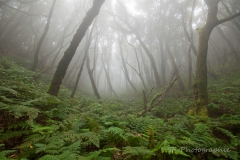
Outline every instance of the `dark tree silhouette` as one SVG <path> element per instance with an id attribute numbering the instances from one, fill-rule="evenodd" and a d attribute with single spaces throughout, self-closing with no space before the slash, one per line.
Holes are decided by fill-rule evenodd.
<path id="1" fill-rule="evenodd" d="M 68 67 L 76 51 L 86 32 L 89 27 L 94 19 L 99 13 L 101 7 L 105 0 L 94 0 L 91 8 L 87 13 L 81 24 L 78 29 L 72 40 L 70 45 L 66 51 L 65 51 L 64 55 L 60 61 L 58 65 L 57 69 L 52 80 L 50 87 L 48 91 L 49 94 L 57 96 L 60 88 L 60 86 L 65 75 Z"/>

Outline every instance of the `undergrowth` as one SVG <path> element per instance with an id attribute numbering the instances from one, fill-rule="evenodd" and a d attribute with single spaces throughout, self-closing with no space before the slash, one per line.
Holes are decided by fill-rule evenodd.
<path id="1" fill-rule="evenodd" d="M 78 160 L 154 160 L 158 159 L 163 160 L 168 160 L 175 159 L 182 160 L 219 159 L 217 160 L 228 159 L 236 160 L 240 159 L 239 151 L 240 149 L 240 109 L 240 81 L 234 77 L 233 79 L 226 78 L 215 82 L 209 85 L 210 101 L 209 108 L 212 118 L 205 118 L 187 115 L 188 110 L 192 107 L 193 102 L 192 98 L 187 94 L 181 98 L 177 97 L 173 91 L 166 99 L 150 112 L 141 117 L 136 118 L 136 113 L 142 109 L 143 101 L 139 98 L 129 103 L 121 101 L 105 100 L 98 101 L 80 94 L 73 99 L 69 98 L 71 92 L 66 88 L 62 89 L 59 97 L 55 97 L 45 93 L 48 87 L 45 83 L 40 80 L 39 82 L 34 81 L 34 73 L 19 65 L 12 60 L 6 57 L 1 57 L 0 63 L 0 159 L 45 160 L 61 160 L 65 159 Z"/>

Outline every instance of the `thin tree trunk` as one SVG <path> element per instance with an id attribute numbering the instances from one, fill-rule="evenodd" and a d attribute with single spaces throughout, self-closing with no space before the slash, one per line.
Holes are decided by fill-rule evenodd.
<path id="1" fill-rule="evenodd" d="M 8 30 L 6 34 L 4 34 L 2 38 L 3 40 L 8 42 L 10 40 L 15 39 L 13 37 L 15 36 L 12 36 L 14 33 L 24 21 L 22 21 L 22 20 L 25 15 L 23 14 L 21 14 L 20 17 L 18 17 L 17 23 L 9 30 Z"/>
<path id="2" fill-rule="evenodd" d="M 138 69 L 138 71 L 132 66 L 128 63 L 127 63 L 137 74 L 141 80 L 143 84 L 145 93 L 147 90 L 144 80 L 141 73 L 141 69 L 139 60 L 136 48 L 133 44 L 132 46 L 127 40 L 127 43 L 132 47 L 133 47 L 136 57 L 137 61 Z"/>
<path id="3" fill-rule="evenodd" d="M 146 63 L 148 62 L 145 61 L 142 49 L 142 46 L 140 49 L 141 60 L 142 59 L 143 68 L 145 75 L 148 85 L 152 87 L 151 79 L 150 78 L 148 65 Z"/>
<path id="4" fill-rule="evenodd" d="M 195 45 L 194 46 L 193 41 L 192 34 L 193 36 L 192 31 L 193 33 L 192 27 L 192 25 L 191 27 L 192 23 L 190 24 L 189 23 L 190 35 L 187 29 L 186 23 L 184 19 L 184 16 L 180 16 L 182 17 L 182 24 L 184 33 L 187 39 L 190 44 L 191 49 L 192 49 L 195 56 L 197 55 L 197 51 Z M 192 17 L 193 15 L 196 3 L 196 0 L 194 0 L 192 10 L 191 16 L 189 21 L 192 22 Z M 183 13 L 183 8 L 182 10 L 182 15 Z"/>
<path id="5" fill-rule="evenodd" d="M 140 36 L 136 30 L 132 28 L 130 24 L 126 21 L 124 21 L 124 20 L 120 18 L 123 22 L 125 22 L 130 30 L 130 32 L 132 32 L 136 37 L 136 38 L 139 42 L 142 47 L 146 53 L 149 59 L 150 59 L 151 65 L 153 70 L 156 83 L 157 87 L 159 88 L 161 87 L 161 83 L 160 79 L 156 65 L 155 61 L 153 56 L 148 48 L 142 40 Z M 122 30 L 120 31 L 126 31 L 127 33 L 126 29 L 125 29 L 118 24 L 117 24 Z M 124 7 L 120 2 L 119 4 Z M 136 18 L 135 20 L 137 21 Z M 114 14 L 113 16 L 115 16 Z M 129 14 L 128 16 L 130 16 Z"/>
<path id="6" fill-rule="evenodd" d="M 105 0 L 94 0 L 92 8 L 88 11 L 85 17 L 82 22 L 73 38 L 71 43 L 69 47 L 65 52 L 63 57 L 59 63 L 56 71 L 52 80 L 50 87 L 48 91 L 49 94 L 57 96 L 60 88 L 60 86 L 65 75 L 68 67 L 79 45 L 87 30 L 91 24 L 93 20 L 99 13 L 101 7 Z"/>
<path id="7" fill-rule="evenodd" d="M 93 77 L 93 69 L 90 68 L 90 60 L 88 54 L 87 55 L 86 64 L 88 72 L 89 77 L 92 85 L 92 87 L 94 91 L 95 96 L 99 99 L 101 99 L 100 95 L 97 89 L 96 84 Z"/>
<path id="8" fill-rule="evenodd" d="M 191 49 L 191 47 L 194 52 L 196 56 L 197 54 L 196 49 L 193 43 L 193 36 L 192 21 L 194 12 L 196 4 L 196 0 L 194 0 L 193 3 L 193 5 L 190 18 L 189 21 L 190 38 L 189 40 L 190 44 L 188 51 L 188 58 L 189 62 L 188 69 L 188 88 L 191 89 L 192 89 L 192 62 Z"/>
<path id="9" fill-rule="evenodd" d="M 164 50 L 164 44 L 161 38 L 158 39 L 160 39 L 160 43 L 161 47 L 160 45 L 161 59 L 161 69 L 162 83 L 163 86 L 166 85 L 166 62 Z"/>
<path id="10" fill-rule="evenodd" d="M 48 17 L 47 23 L 45 27 L 44 31 L 38 43 L 34 56 L 33 64 L 31 70 L 34 71 L 35 71 L 36 68 L 38 64 L 39 58 L 40 49 L 45 38 L 47 34 L 49 29 L 50 23 L 53 13 L 56 2 L 56 0 L 54 0 L 51 7 Z"/>
<path id="11" fill-rule="evenodd" d="M 129 74 L 127 69 L 125 60 L 123 56 L 122 46 L 121 45 L 120 40 L 119 40 L 120 54 L 123 67 L 123 68 L 127 82 L 128 82 L 135 92 L 137 92 L 137 90 L 134 85 L 130 79 Z"/>
<path id="12" fill-rule="evenodd" d="M 158 88 L 160 88 L 162 86 L 161 83 L 159 75 L 157 69 L 155 61 L 153 56 L 149 50 L 140 37 L 136 32 L 134 32 L 136 36 L 137 39 L 145 51 L 151 63 L 152 68 L 154 73 L 155 80 Z"/>
<path id="13" fill-rule="evenodd" d="M 233 55 L 236 60 L 237 64 L 239 64 L 240 62 L 240 58 L 237 51 L 234 47 L 232 43 L 230 41 L 225 35 L 221 28 L 218 26 L 216 28 L 218 32 L 223 38 L 227 43 L 230 49 L 231 49 L 230 53 Z"/>
<path id="14" fill-rule="evenodd" d="M 112 86 L 110 78 L 108 73 L 104 65 L 104 61 L 103 63 L 103 67 L 107 80 L 111 93 L 112 91 L 113 93 L 116 97 L 118 97 Z"/>
<path id="15" fill-rule="evenodd" d="M 169 56 L 173 66 L 175 75 L 177 76 L 175 77 L 179 77 L 178 78 L 177 82 L 178 81 L 179 88 L 182 93 L 185 89 L 185 88 L 179 73 L 179 69 L 177 67 L 175 60 L 171 51 L 168 45 L 169 44 L 166 44 L 167 52 Z"/>
<path id="16" fill-rule="evenodd" d="M 191 89 L 192 89 L 192 63 L 191 50 L 191 46 L 189 46 L 187 56 L 188 54 L 188 88 Z"/>
<path id="17" fill-rule="evenodd" d="M 1 38 L 3 38 L 5 30 L 7 27 L 13 20 L 18 14 L 18 13 L 16 10 L 13 16 L 10 16 L 12 17 L 8 20 L 7 21 L 5 24 L 1 24 L 1 30 L 0 28 Z M 2 22 L 1 21 L 1 23 L 2 23 Z"/>

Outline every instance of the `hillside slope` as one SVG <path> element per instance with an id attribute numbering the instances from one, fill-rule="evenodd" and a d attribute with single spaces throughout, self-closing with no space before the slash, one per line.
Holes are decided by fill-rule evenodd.
<path id="1" fill-rule="evenodd" d="M 131 100 L 127 99 L 115 100 L 104 100 L 98 101 L 80 94 L 73 99 L 68 98 L 71 92 L 66 88 L 61 89 L 59 97 L 50 96 L 46 92 L 49 84 L 41 78 L 37 83 L 33 78 L 35 73 L 25 68 L 26 64 L 13 57 L 0 56 L 0 159 L 26 159 L 33 160 L 37 159 L 42 160 L 68 159 L 75 160 L 108 160 L 112 159 L 119 160 L 154 160 L 159 159 L 163 160 L 178 159 L 186 160 L 191 159 L 231 159 L 236 160 L 240 159 L 240 74 L 232 74 L 217 81 L 210 82 L 209 89 L 211 103 L 209 107 L 212 118 L 205 118 L 188 115 L 188 112 L 193 103 L 191 92 L 180 98 L 174 93 L 174 88 L 163 102 L 142 117 L 136 118 L 136 114 L 142 107 L 143 103 L 141 97 Z M 150 97 L 154 97 L 153 93 Z"/>

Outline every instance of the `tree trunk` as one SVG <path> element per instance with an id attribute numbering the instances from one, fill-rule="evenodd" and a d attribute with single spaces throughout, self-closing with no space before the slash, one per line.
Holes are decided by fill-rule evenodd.
<path id="1" fill-rule="evenodd" d="M 81 66 L 77 75 L 77 78 L 75 82 L 73 90 L 71 94 L 71 98 L 73 98 L 77 89 L 81 75 L 81 73 L 82 73 L 85 62 L 88 55 L 88 53 L 91 41 L 93 31 L 94 25 L 92 28 L 89 36 L 86 36 L 86 41 L 85 50 Z"/>
<path id="2" fill-rule="evenodd" d="M 50 23 L 52 16 L 53 12 L 56 2 L 56 0 L 54 0 L 49 13 L 47 23 L 45 27 L 44 31 L 38 43 L 34 56 L 33 64 L 31 70 L 34 71 L 35 71 L 36 68 L 38 64 L 39 59 L 39 55 L 40 49 L 45 38 L 49 29 Z"/>
<path id="3" fill-rule="evenodd" d="M 139 35 L 135 32 L 134 32 L 136 36 L 137 39 L 145 51 L 151 63 L 152 68 L 154 73 L 155 80 L 158 88 L 160 88 L 162 86 L 161 83 L 159 75 L 157 69 L 155 61 L 153 56 L 147 47 L 144 43 Z"/>
<path id="4" fill-rule="evenodd" d="M 178 67 L 177 66 L 175 60 L 171 51 L 168 45 L 169 44 L 166 44 L 167 52 L 169 56 L 173 66 L 174 72 L 176 76 L 177 78 L 178 76 L 178 81 L 177 79 L 179 87 L 179 88 L 182 93 L 185 89 L 184 85 L 180 76 Z"/>
<path id="5" fill-rule="evenodd" d="M 86 65 L 87 67 L 88 73 L 92 86 L 92 87 L 94 91 L 95 96 L 99 99 L 101 99 L 100 95 L 97 89 L 96 84 L 93 77 L 93 69 L 90 68 L 90 60 L 88 54 L 87 55 Z"/>
<path id="6" fill-rule="evenodd" d="M 120 44 L 120 40 L 119 40 L 120 54 L 123 67 L 123 68 L 127 82 L 128 82 L 135 92 L 137 92 L 137 90 L 134 85 L 130 79 L 129 74 L 127 69 L 125 60 L 123 56 L 121 42 Z"/>
<path id="7" fill-rule="evenodd" d="M 105 67 L 105 61 L 104 63 L 103 59 L 102 57 L 103 67 L 107 80 L 107 82 L 109 86 L 110 92 L 112 92 L 115 96 L 115 97 L 119 98 L 118 97 L 112 86 L 110 78 L 108 73 Z M 100 78 L 99 77 L 99 79 L 100 79 Z"/>
<path id="8" fill-rule="evenodd" d="M 164 50 L 164 44 L 162 38 L 159 38 L 160 42 L 160 46 L 161 44 L 160 48 L 161 56 L 160 54 L 161 58 L 161 71 L 162 81 L 162 85 L 165 86 L 166 84 L 166 62 Z"/>
<path id="9" fill-rule="evenodd" d="M 189 21 L 189 25 L 190 35 L 189 39 L 190 45 L 188 51 L 188 58 L 189 62 L 187 63 L 189 63 L 188 68 L 188 88 L 191 89 L 192 89 L 192 62 L 191 49 L 191 47 L 195 55 L 197 55 L 196 49 L 193 43 L 193 36 L 192 21 L 195 8 L 196 4 L 196 0 L 194 0 L 193 3 L 193 5 L 190 18 Z"/>
<path id="10" fill-rule="evenodd" d="M 192 61 L 191 50 L 191 46 L 189 46 L 187 56 L 188 54 L 188 88 L 191 89 L 192 89 Z"/>
<path id="11" fill-rule="evenodd" d="M 196 67 L 196 73 L 195 82 L 193 86 L 194 91 L 195 103 L 195 107 L 192 112 L 197 115 L 204 116 L 208 116 L 207 104 L 208 105 L 209 104 L 207 86 L 207 61 L 208 43 L 210 35 L 214 27 L 220 24 L 230 20 L 238 16 L 240 16 L 240 12 L 232 16 L 220 20 L 219 21 L 217 17 L 218 7 L 219 0 L 204 0 L 208 7 L 208 12 L 207 19 L 206 23 L 204 27 L 198 30 L 199 37 L 198 46 L 197 60 Z"/>
<path id="12" fill-rule="evenodd" d="M 1 39 L 7 42 L 8 42 L 13 39 L 14 39 L 14 35 L 13 37 L 14 32 L 16 32 L 19 27 L 20 25 L 21 27 L 21 24 L 25 21 L 21 20 L 23 19 L 25 15 L 23 14 L 21 14 L 20 17 L 19 16 L 16 24 L 14 24 L 14 25 L 10 30 L 6 31 L 5 35 L 4 33 Z"/>
<path id="13" fill-rule="evenodd" d="M 49 94 L 57 96 L 60 88 L 60 86 L 65 75 L 68 67 L 79 45 L 87 30 L 91 24 L 93 20 L 99 13 L 101 7 L 105 0 L 94 0 L 93 3 L 92 7 L 87 13 L 85 17 L 82 22 L 73 38 L 69 47 L 65 52 L 63 57 L 60 61 L 58 65 L 57 69 L 52 80 L 50 87 L 48 91 Z"/>
<path id="14" fill-rule="evenodd" d="M 18 13 L 16 10 L 15 13 L 11 16 L 9 20 L 7 20 L 7 21 L 4 25 L 3 22 L 4 22 L 2 19 L 1 24 L 0 32 L 1 38 L 2 39 L 3 39 L 5 30 L 8 26 L 13 20 L 14 18 L 15 20 L 15 18 L 18 14 Z"/>
<path id="15" fill-rule="evenodd" d="M 137 74 L 141 80 L 144 87 L 144 91 L 146 92 L 147 90 L 144 80 L 141 73 L 141 68 L 138 56 L 136 47 L 135 46 L 130 44 L 127 39 L 127 43 L 132 47 L 133 47 L 136 57 L 138 67 L 138 71 L 131 65 L 128 63 L 127 63 Z"/>

